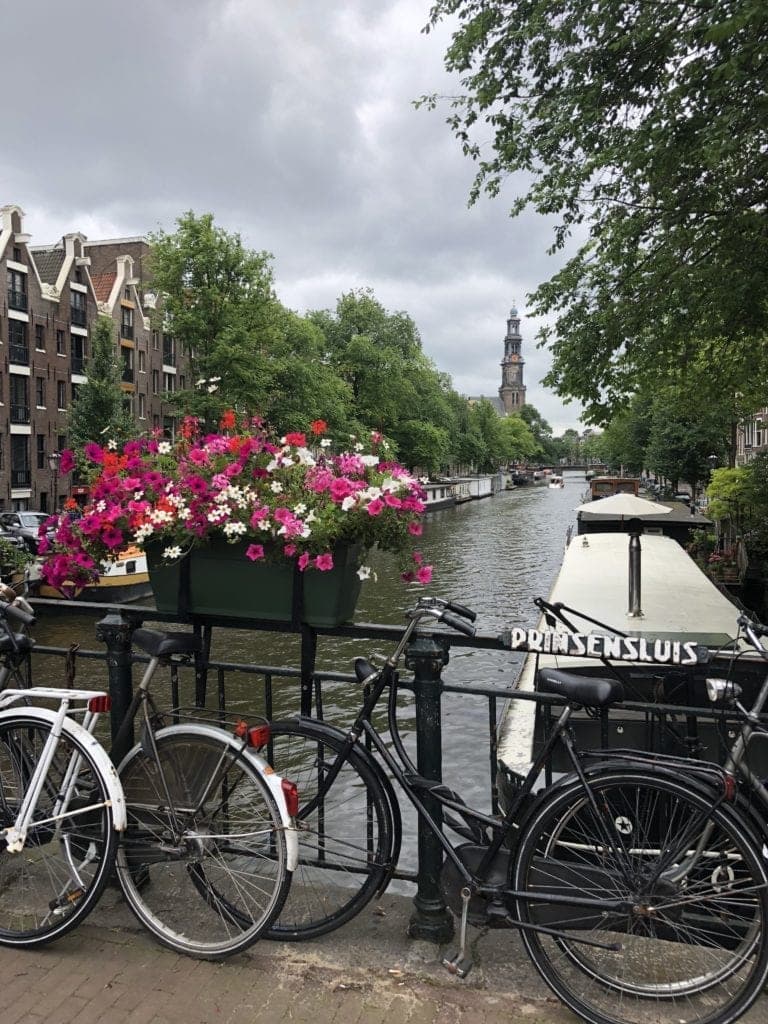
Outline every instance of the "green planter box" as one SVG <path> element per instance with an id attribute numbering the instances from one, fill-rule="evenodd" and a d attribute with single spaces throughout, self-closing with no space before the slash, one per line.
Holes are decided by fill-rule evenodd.
<path id="1" fill-rule="evenodd" d="M 167 613 L 208 615 L 238 618 L 292 621 L 295 576 L 299 576 L 298 585 L 304 587 L 302 621 L 315 626 L 335 626 L 352 619 L 361 585 L 357 573 L 360 552 L 357 546 L 339 548 L 333 551 L 334 569 L 323 572 L 313 569 L 295 575 L 292 563 L 253 562 L 246 557 L 247 542 L 228 544 L 222 541 L 192 550 L 185 558 L 169 565 L 162 564 L 162 545 L 146 545 L 148 567 L 157 609 Z"/>

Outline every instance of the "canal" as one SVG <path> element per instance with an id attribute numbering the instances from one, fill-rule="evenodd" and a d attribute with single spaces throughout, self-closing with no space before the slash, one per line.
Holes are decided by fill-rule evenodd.
<path id="1" fill-rule="evenodd" d="M 355 622 L 402 624 L 404 611 L 424 592 L 461 602 L 477 611 L 477 633 L 492 637 L 512 625 L 532 625 L 538 617 L 533 598 L 547 595 L 561 561 L 568 527 L 575 523 L 574 507 L 580 503 L 587 486 L 582 472 L 566 474 L 564 488 L 522 487 L 426 516 L 421 546 L 426 561 L 434 565 L 433 581 L 428 588 L 401 582 L 394 559 L 379 552 L 370 560 L 379 580 L 364 582 Z M 489 807 L 488 731 L 487 701 L 478 697 L 445 694 L 443 700 L 444 780 L 478 807 Z M 266 665 L 299 665 L 299 642 L 295 635 L 214 629 L 212 656 L 215 660 Z M 455 647 L 442 677 L 452 685 L 472 684 L 508 688 L 519 671 L 519 654 Z M 42 611 L 34 633 L 40 643 L 63 647 L 75 642 L 88 649 L 102 649 L 95 637 L 94 617 L 75 613 L 47 615 Z M 354 656 L 388 651 L 383 641 L 362 641 L 323 637 L 318 646 L 317 667 L 349 673 Z M 358 706 L 361 691 L 355 686 L 338 682 L 324 689 L 324 717 L 344 726 Z M 234 674 L 227 676 L 228 707 L 241 713 L 261 706 L 253 677 Z M 293 713 L 298 707 L 298 683 L 285 680 L 276 699 L 276 715 Z M 104 667 L 100 662 L 82 661 L 78 671 L 77 685 L 105 686 Z M 400 726 L 412 744 L 412 709 L 408 693 L 403 696 Z"/>

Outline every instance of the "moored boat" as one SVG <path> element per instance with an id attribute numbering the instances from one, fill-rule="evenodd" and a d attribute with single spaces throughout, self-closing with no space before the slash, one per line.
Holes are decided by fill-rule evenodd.
<path id="1" fill-rule="evenodd" d="M 145 599 L 151 596 L 152 592 L 145 553 L 136 547 L 132 547 L 120 553 L 116 561 L 103 563 L 100 568 L 100 577 L 98 582 L 78 590 L 74 596 L 76 600 L 86 602 L 124 604 Z M 28 582 L 30 596 L 61 600 L 65 595 L 42 579 L 39 574 L 39 566 L 36 562 Z"/>
<path id="2" fill-rule="evenodd" d="M 455 484 L 451 481 L 429 481 L 423 485 L 426 493 L 426 497 L 425 501 L 426 507 L 425 511 L 430 512 L 450 507 L 456 504 L 457 498 L 457 489 Z"/>
<path id="3" fill-rule="evenodd" d="M 564 488 L 564 479 L 561 475 L 554 474 L 548 477 L 548 487 L 554 489 Z"/>

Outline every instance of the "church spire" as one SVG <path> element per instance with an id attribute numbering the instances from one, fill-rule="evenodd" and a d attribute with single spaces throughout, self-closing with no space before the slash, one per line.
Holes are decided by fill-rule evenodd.
<path id="1" fill-rule="evenodd" d="M 507 331 L 504 340 L 504 356 L 501 363 L 502 373 L 502 383 L 499 389 L 499 395 L 506 414 L 518 412 L 525 403 L 526 399 L 526 389 L 524 385 L 524 362 L 520 353 L 522 338 L 520 332 L 520 319 L 517 309 L 513 304 L 507 320 Z"/>

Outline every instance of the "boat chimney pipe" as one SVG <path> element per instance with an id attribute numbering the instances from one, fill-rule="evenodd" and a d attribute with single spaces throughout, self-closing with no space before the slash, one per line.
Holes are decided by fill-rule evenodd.
<path id="1" fill-rule="evenodd" d="M 629 549 L 629 604 L 628 617 L 642 617 L 641 602 L 641 549 L 639 527 L 635 526 L 630 534 Z"/>

